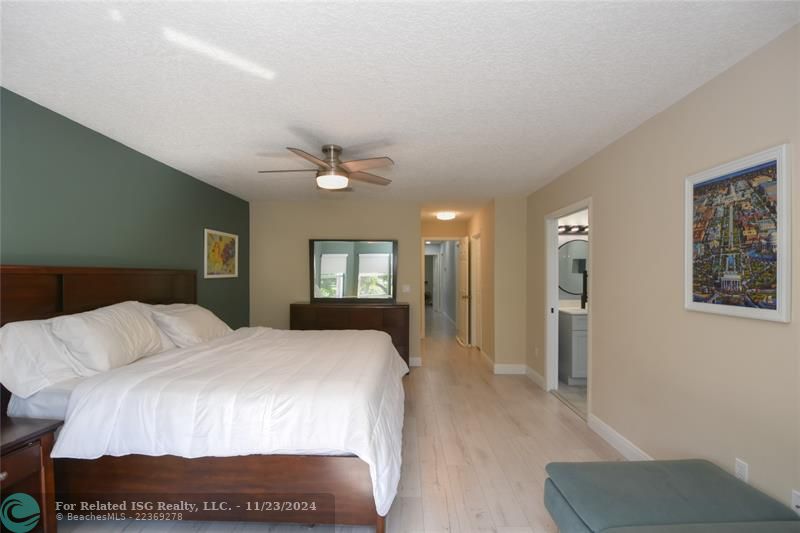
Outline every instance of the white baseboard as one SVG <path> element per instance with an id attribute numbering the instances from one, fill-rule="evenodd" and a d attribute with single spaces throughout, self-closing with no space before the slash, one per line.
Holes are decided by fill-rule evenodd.
<path id="1" fill-rule="evenodd" d="M 527 377 L 543 390 L 547 391 L 546 390 L 546 382 L 543 376 L 535 370 L 528 365 L 526 368 L 526 373 Z"/>
<path id="2" fill-rule="evenodd" d="M 526 365 L 522 364 L 494 364 L 493 369 L 494 374 L 499 375 L 526 375 Z"/>
<path id="3" fill-rule="evenodd" d="M 409 366 L 414 367 L 421 367 L 422 365 L 422 358 L 420 357 L 410 357 L 409 362 Z"/>
<path id="4" fill-rule="evenodd" d="M 606 423 L 594 415 L 589 414 L 587 422 L 589 427 L 598 434 L 629 461 L 636 461 L 653 460 L 653 458 Z"/>

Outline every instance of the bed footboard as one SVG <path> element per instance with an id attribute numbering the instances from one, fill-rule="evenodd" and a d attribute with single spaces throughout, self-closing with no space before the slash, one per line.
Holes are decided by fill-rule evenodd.
<path id="1" fill-rule="evenodd" d="M 328 456 L 260 455 L 225 457 L 208 457 L 189 459 L 172 456 L 129 455 L 121 457 L 105 456 L 95 460 L 54 459 L 57 499 L 62 508 L 58 512 L 84 516 L 123 512 L 126 518 L 147 517 L 147 513 L 176 513 L 167 518 L 187 520 L 280 522 L 310 524 L 374 525 L 379 533 L 385 532 L 385 517 L 379 516 L 376 511 L 368 465 L 357 457 Z"/>

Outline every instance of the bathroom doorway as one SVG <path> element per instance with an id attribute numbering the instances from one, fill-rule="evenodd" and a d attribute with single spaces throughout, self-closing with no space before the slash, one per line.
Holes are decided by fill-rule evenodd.
<path id="1" fill-rule="evenodd" d="M 589 416 L 590 356 L 590 306 L 591 296 L 590 199 L 568 207 L 548 216 L 546 225 L 548 233 L 547 267 L 548 307 L 546 384 L 549 389 L 585 420 Z"/>

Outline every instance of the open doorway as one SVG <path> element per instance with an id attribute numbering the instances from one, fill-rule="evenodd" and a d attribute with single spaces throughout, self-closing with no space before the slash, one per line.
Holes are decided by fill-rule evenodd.
<path id="1" fill-rule="evenodd" d="M 456 337 L 457 332 L 459 299 L 458 286 L 458 241 L 453 239 L 426 239 L 424 245 L 424 291 L 425 313 L 425 337 Z"/>
<path id="2" fill-rule="evenodd" d="M 427 249 L 424 259 L 425 260 L 424 279 L 424 303 L 426 307 L 426 312 L 435 311 L 439 312 L 439 305 L 440 301 L 439 292 L 439 284 L 438 275 L 433 274 L 438 271 L 438 261 L 439 257 L 438 253 L 427 253 Z"/>
<path id="3" fill-rule="evenodd" d="M 589 400 L 590 326 L 590 284 L 591 264 L 590 241 L 590 199 L 552 214 L 548 216 L 546 227 L 548 232 L 547 247 L 547 276 L 548 298 L 547 387 L 584 419 L 588 417 L 590 410 Z"/>

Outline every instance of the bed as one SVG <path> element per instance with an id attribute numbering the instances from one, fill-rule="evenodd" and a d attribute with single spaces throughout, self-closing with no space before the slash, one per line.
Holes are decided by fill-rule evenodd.
<path id="1" fill-rule="evenodd" d="M 96 422 L 112 416 L 96 409 L 114 399 L 114 391 L 125 390 L 129 411 L 138 413 L 142 405 L 135 404 L 137 390 L 140 402 L 151 394 L 135 383 L 147 371 L 151 387 L 164 386 L 164 375 L 172 375 L 171 385 L 180 384 L 180 397 L 206 400 L 211 418 L 224 411 L 223 396 L 199 392 L 227 387 L 247 368 L 259 367 L 257 344 L 265 339 L 272 345 L 294 346 L 298 354 L 311 352 L 313 346 L 344 344 L 340 352 L 357 338 L 345 332 L 289 332 L 244 327 L 209 349 L 170 356 L 170 351 L 150 359 L 135 369 L 118 369 L 90 383 L 67 382 L 22 401 L 11 400 L 11 413 L 40 416 L 57 415 L 65 397 L 84 398 L 88 415 L 70 418 L 54 448 L 57 500 L 69 504 L 100 496 L 109 504 L 148 500 L 165 510 L 193 509 L 187 520 L 234 520 L 315 524 L 374 525 L 377 532 L 385 532 L 385 516 L 396 491 L 396 481 L 380 488 L 378 480 L 392 462 L 381 449 L 374 453 L 358 447 L 343 429 L 341 444 L 327 448 L 314 440 L 313 430 L 302 439 L 310 444 L 305 454 L 290 442 L 269 442 L 269 454 L 258 453 L 265 443 L 255 443 L 259 429 L 228 431 L 227 449 L 211 431 L 208 442 L 196 439 L 185 446 L 166 446 L 151 437 L 154 419 L 115 433 L 114 428 L 133 418 L 130 412 L 105 426 Z M 195 272 L 179 270 L 9 266 L 0 266 L 0 306 L 2 323 L 72 314 L 130 300 L 154 304 L 196 303 Z M 313 389 L 330 388 L 330 394 L 343 402 L 310 402 L 303 406 L 305 415 L 335 422 L 332 427 L 347 426 L 349 413 L 359 411 L 347 403 L 346 387 L 353 387 L 339 370 L 347 360 L 332 361 L 326 369 L 308 359 L 305 364 L 327 380 L 300 380 Z M 232 364 L 227 381 L 219 381 L 210 369 L 202 382 L 189 375 L 182 361 L 188 357 L 200 366 L 229 349 L 241 350 L 241 364 Z M 303 364 L 300 358 L 284 358 L 262 373 L 273 381 L 297 371 L 286 364 Z M 245 422 L 258 416 L 245 400 L 254 396 L 243 387 L 235 411 Z M 81 443 L 80 433 L 98 433 L 104 437 Z M 393 449 L 398 455 L 390 470 L 399 469 L 399 442 Z M 382 333 L 365 332 L 358 342 L 372 342 L 367 335 Z M 283 428 L 283 435 L 292 435 L 294 425 Z M 181 402 L 173 402 L 171 409 L 181 410 Z M 145 446 L 148 453 L 134 453 Z M 89 445 L 102 440 L 103 446 Z"/>

